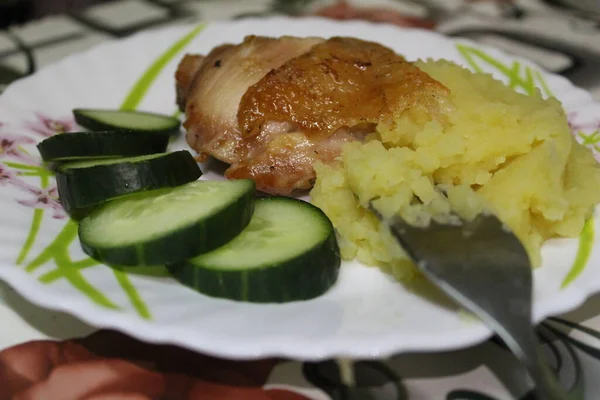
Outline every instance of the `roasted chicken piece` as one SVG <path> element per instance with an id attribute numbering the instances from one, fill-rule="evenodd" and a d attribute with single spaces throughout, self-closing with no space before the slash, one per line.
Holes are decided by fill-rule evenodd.
<path id="1" fill-rule="evenodd" d="M 208 154 L 231 165 L 224 174 L 230 179 L 249 178 L 255 181 L 259 190 L 273 194 L 288 195 L 297 189 L 310 189 L 314 180 L 313 164 L 318 161 L 331 162 L 341 153 L 343 144 L 353 140 L 363 140 L 380 122 L 391 126 L 404 111 L 418 109 L 434 115 L 439 114 L 448 92 L 444 86 L 391 50 L 376 43 L 345 37 L 335 37 L 330 39 L 289 37 L 273 38 L 248 36 L 240 45 L 220 45 L 205 56 L 188 55 L 183 58 L 176 75 L 178 103 L 186 115 L 187 142 L 205 159 Z"/>
<path id="2" fill-rule="evenodd" d="M 270 71 L 279 67 L 288 60 L 304 53 L 324 39 L 284 37 L 277 39 L 253 36 L 247 36 L 242 44 L 236 46 L 227 44 L 215 48 L 205 57 L 194 55 L 185 55 L 176 73 L 177 91 L 180 98 L 179 104 L 186 113 L 186 120 L 184 125 L 187 130 L 188 144 L 202 155 L 211 155 L 220 160 L 232 164 L 242 160 L 243 156 L 240 132 L 238 128 L 237 113 L 240 101 L 247 89 L 261 79 Z"/>

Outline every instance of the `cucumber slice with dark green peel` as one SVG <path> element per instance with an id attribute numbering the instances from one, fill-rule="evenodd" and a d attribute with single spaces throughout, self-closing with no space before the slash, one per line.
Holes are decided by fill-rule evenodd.
<path id="1" fill-rule="evenodd" d="M 228 242 L 240 233 L 247 225 L 252 215 L 254 207 L 255 184 L 252 180 L 218 181 L 199 180 L 195 182 L 173 188 L 135 194 L 109 202 L 95 210 L 79 223 L 79 238 L 83 249 L 90 257 L 109 265 L 130 267 L 137 266 L 151 266 L 174 263 L 214 249 Z"/>
<path id="2" fill-rule="evenodd" d="M 256 200 L 255 211 L 249 224 L 241 234 L 223 246 L 213 251 L 176 264 L 168 265 L 169 272 L 183 284 L 209 296 L 260 303 L 271 302 L 276 303 L 310 299 L 325 293 L 337 280 L 341 261 L 338 247 L 332 223 L 320 209 L 306 202 L 289 198 L 273 197 Z"/>
<path id="3" fill-rule="evenodd" d="M 44 140 L 36 146 L 43 160 L 47 162 L 66 161 L 72 160 L 102 158 L 135 156 L 166 152 L 169 140 L 169 136 L 165 134 L 144 134 L 137 131 L 123 131 L 81 132 L 71 132 L 54 135 Z"/>
<path id="4" fill-rule="evenodd" d="M 91 213 L 94 209 L 98 207 L 100 205 L 94 205 L 96 206 L 92 206 L 83 208 L 71 208 L 68 210 L 65 209 L 69 215 L 70 219 L 74 220 L 75 221 L 79 221 L 81 220 Z"/>
<path id="5" fill-rule="evenodd" d="M 122 110 L 80 108 L 73 110 L 74 118 L 79 125 L 93 131 L 99 131 L 119 129 L 132 130 L 140 132 L 162 133 L 173 135 L 179 133 L 181 124 L 179 119 L 170 116 L 149 112 Z"/>
<path id="6" fill-rule="evenodd" d="M 185 150 L 174 152 L 124 158 L 80 161 L 68 163 L 61 165 L 56 172 L 57 185 L 60 202 L 69 214 L 74 210 L 81 211 L 118 197 L 138 192 L 178 186 L 198 179 L 202 173 L 197 163 L 191 154 Z"/>
<path id="7" fill-rule="evenodd" d="M 125 267 L 121 267 L 113 266 L 112 268 L 120 270 L 126 273 L 136 275 L 149 277 L 164 278 L 169 278 L 171 277 L 165 265 L 158 266 L 141 266 Z"/>

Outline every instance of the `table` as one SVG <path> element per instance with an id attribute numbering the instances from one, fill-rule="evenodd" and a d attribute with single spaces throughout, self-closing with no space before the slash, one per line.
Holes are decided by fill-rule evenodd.
<path id="1" fill-rule="evenodd" d="M 358 365 L 359 388 L 350 393 L 342 393 L 332 362 L 306 363 L 287 361 L 277 364 L 270 373 L 267 382 L 268 387 L 283 387 L 312 399 L 478 399 L 506 400 L 515 398 L 532 399 L 524 371 L 507 351 L 493 339 L 473 348 L 436 354 L 404 354 L 376 363 L 362 363 Z M 73 53 L 113 38 L 124 37 L 142 29 L 202 19 L 230 19 L 250 15 L 295 14 L 327 7 L 331 2 L 314 0 L 276 1 L 263 0 L 191 1 L 165 0 L 125 0 L 93 7 L 79 13 L 57 15 L 10 29 L 9 33 L 0 35 L 0 89 L 11 81 Z M 369 7 L 384 7 L 420 18 L 436 15 L 439 22 L 436 29 L 447 34 L 466 36 L 501 47 L 510 52 L 530 57 L 548 69 L 564 73 L 577 84 L 588 89 L 600 100 L 600 79 L 595 73 L 600 64 L 600 32 L 597 23 L 553 8 L 543 1 L 518 1 L 519 9 L 501 10 L 487 3 L 477 3 L 464 10 L 460 1 L 431 1 L 427 9 L 412 2 L 404 3 L 392 0 L 368 0 Z M 545 322 L 540 332 L 558 339 L 544 346 L 550 356 L 554 350 L 560 357 L 560 376 L 565 386 L 572 386 L 572 398 L 596 400 L 600 390 L 600 299 L 600 295 L 591 298 L 577 310 Z M 0 349 L 30 340 L 46 338 L 61 339 L 82 336 L 94 332 L 93 328 L 70 316 L 35 307 L 0 281 Z M 527 33 L 543 20 L 552 20 L 557 32 L 550 38 L 559 50 L 532 48 L 532 44 L 540 44 L 538 35 L 528 44 L 477 31 L 479 27 L 496 23 L 515 32 Z M 585 62 L 575 73 L 570 67 L 572 62 L 566 54 Z M 507 13 L 523 11 L 527 14 L 506 19 Z M 587 50 L 583 58 L 580 46 L 587 42 Z"/>

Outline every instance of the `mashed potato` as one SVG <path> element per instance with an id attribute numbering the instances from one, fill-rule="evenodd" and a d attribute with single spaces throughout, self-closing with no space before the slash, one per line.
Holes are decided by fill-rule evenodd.
<path id="1" fill-rule="evenodd" d="M 330 165 L 316 164 L 317 179 L 311 193 L 312 201 L 327 214 L 337 229 L 342 256 L 346 259 L 356 258 L 366 264 L 379 266 L 401 280 L 409 280 L 417 271 L 401 248 L 389 245 L 390 238 L 377 219 L 367 208 L 369 200 L 375 200 L 376 207 L 386 216 L 397 213 L 414 223 L 426 223 L 432 217 L 448 215 L 451 210 L 466 218 L 471 218 L 486 207 L 494 212 L 512 229 L 525 245 L 533 265 L 538 266 L 541 261 L 540 248 L 546 239 L 558 236 L 577 237 L 600 197 L 600 167 L 589 150 L 576 142 L 571 133 L 562 107 L 556 99 L 543 99 L 539 93 L 529 96 L 517 92 L 486 74 L 473 73 L 452 63 L 444 61 L 417 62 L 419 67 L 450 89 L 449 108 L 443 116 L 435 119 L 422 112 L 406 112 L 393 121 L 379 124 L 376 132 L 363 143 L 347 143 L 339 161 Z"/>

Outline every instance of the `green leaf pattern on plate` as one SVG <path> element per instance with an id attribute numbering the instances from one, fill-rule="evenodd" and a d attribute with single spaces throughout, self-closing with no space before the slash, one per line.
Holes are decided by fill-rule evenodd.
<path id="1" fill-rule="evenodd" d="M 466 62 L 470 69 L 476 72 L 483 72 L 487 70 L 483 68 L 484 65 L 494 69 L 506 78 L 508 86 L 530 95 L 534 94 L 537 89 L 546 97 L 553 97 L 552 93 L 540 71 L 515 60 L 509 66 L 482 50 L 462 43 L 457 45 L 457 49 Z M 588 219 L 580 235 L 578 249 L 575 261 L 561 284 L 561 288 L 565 288 L 583 272 L 590 256 L 594 238 L 594 219 Z M 569 124 L 574 135 L 580 142 L 589 147 L 594 151 L 599 151 L 598 143 L 600 142 L 600 129 L 596 130 L 590 134 L 585 134 L 583 129 L 590 127 L 576 125 L 573 121 L 576 115 L 568 115 Z M 600 122 L 596 122 L 596 125 L 599 129 Z"/>
<path id="2" fill-rule="evenodd" d="M 51 174 L 20 147 L 21 143 L 30 145 L 32 140 L 9 136 L 0 138 L 0 155 L 8 155 L 19 160 L 20 163 L 4 161 L 0 166 L 0 182 L 7 182 L 39 196 L 36 201 L 22 204 L 32 206 L 34 210 L 29 232 L 15 262 L 18 266 L 24 264 L 36 239 L 44 218 L 46 206 L 51 203 L 54 208 L 60 208 L 55 186 L 49 191 Z M 65 279 L 91 301 L 100 306 L 111 309 L 122 309 L 99 290 L 83 276 L 82 271 L 87 268 L 98 266 L 98 262 L 89 258 L 73 261 L 68 250 L 77 237 L 77 223 L 69 219 L 56 238 L 37 255 L 25 265 L 25 271 L 31 274 L 47 263 L 55 267 L 38 278 L 43 284 L 51 284 L 60 279 Z M 171 60 L 185 48 L 204 28 L 203 24 L 196 27 L 165 51 L 145 72 L 130 91 L 120 108 L 126 109 L 135 109 L 141 102 L 160 73 Z M 153 318 L 150 311 L 126 272 L 113 268 L 113 275 L 140 317 L 146 319 Z M 57 120 L 38 115 L 37 120 L 26 125 L 32 132 L 44 136 L 63 133 L 75 125 L 73 121 Z M 39 176 L 40 184 L 38 189 L 30 187 L 24 182 L 18 176 Z M 65 218 L 64 214 L 54 217 Z"/>
<path id="3" fill-rule="evenodd" d="M 47 247 L 32 258 L 28 257 L 48 209 L 52 209 L 54 218 L 66 218 L 60 208 L 52 176 L 37 160 L 22 149 L 21 144 L 31 144 L 31 140 L 18 137 L 4 137 L 0 136 L 0 156 L 12 156 L 15 162 L 3 161 L 0 165 L 0 183 L 6 182 L 18 186 L 36 196 L 33 201 L 19 201 L 24 205 L 34 208 L 29 232 L 19 253 L 15 256 L 17 265 L 24 265 L 25 270 L 31 274 L 43 265 L 52 264 L 53 269 L 39 276 L 39 281 L 45 284 L 51 284 L 64 278 L 91 301 L 102 307 L 113 309 L 123 309 L 87 280 L 82 273 L 83 269 L 98 266 L 97 262 L 89 258 L 74 260 L 70 257 L 69 248 L 77 236 L 77 224 L 69 219 L 61 231 Z M 532 95 L 537 88 L 546 96 L 553 96 L 539 70 L 514 60 L 509 66 L 482 50 L 460 43 L 455 46 L 468 65 L 473 71 L 482 72 L 492 68 L 504 76 L 509 86 Z M 137 108 L 167 64 L 175 58 L 204 28 L 204 23 L 193 29 L 170 47 L 152 63 L 132 88 L 120 108 L 133 109 Z M 130 279 L 128 271 L 113 269 L 115 279 L 140 317 L 146 319 L 152 319 L 151 312 Z M 593 221 L 589 220 L 581 235 L 578 254 L 574 264 L 563 283 L 563 288 L 574 280 L 583 270 L 587 262 L 593 240 Z M 61 133 L 74 126 L 74 122 L 66 119 L 56 120 L 38 114 L 35 122 L 27 125 L 32 132 L 45 136 Z M 587 145 L 596 148 L 600 140 L 600 129 L 590 134 L 577 131 L 576 135 Z M 19 180 L 19 176 L 39 177 L 39 188 L 31 188 Z"/>

